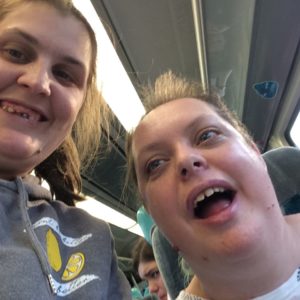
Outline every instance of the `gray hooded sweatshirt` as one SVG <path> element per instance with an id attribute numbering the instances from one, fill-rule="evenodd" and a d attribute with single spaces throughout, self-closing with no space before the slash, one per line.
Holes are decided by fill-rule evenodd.
<path id="1" fill-rule="evenodd" d="M 0 180 L 0 299 L 20 299 L 24 300 L 59 299 L 107 299 L 111 300 L 130 299 L 130 286 L 124 275 L 118 268 L 111 233 L 106 223 L 92 217 L 82 210 L 74 207 L 66 206 L 62 201 L 53 201 L 50 192 L 31 180 L 23 181 L 18 177 L 15 181 L 8 181 Z"/>

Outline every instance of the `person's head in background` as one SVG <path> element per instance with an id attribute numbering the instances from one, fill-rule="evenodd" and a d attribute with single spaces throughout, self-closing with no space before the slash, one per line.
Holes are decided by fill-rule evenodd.
<path id="1" fill-rule="evenodd" d="M 39 128 L 33 126 L 26 131 L 26 126 L 7 130 L 7 121 L 0 117 L 0 139 L 8 144 L 1 145 L 3 160 L 10 166 L 6 168 L 1 159 L 4 170 L 0 170 L 0 177 L 4 179 L 11 179 L 28 174 L 34 169 L 40 178 L 46 179 L 56 197 L 71 205 L 81 189 L 80 171 L 87 167 L 98 151 L 101 128 L 107 128 L 108 109 L 96 87 L 96 63 L 97 47 L 94 33 L 87 21 L 69 0 L 0 0 L 1 67 L 0 74 L 1 107 L 8 112 L 7 106 L 13 112 L 18 110 L 18 104 L 22 104 L 26 98 L 28 108 L 39 109 Z M 11 100 L 6 106 L 5 99 Z M 16 135 L 16 130 L 24 132 Z"/>
<path id="2" fill-rule="evenodd" d="M 132 255 L 133 261 L 133 267 L 138 273 L 141 279 L 147 281 L 150 294 L 151 293 L 156 294 L 159 300 L 164 300 L 168 299 L 167 294 L 166 288 L 156 262 L 155 259 L 152 247 L 144 238 L 140 238 L 133 249 Z"/>

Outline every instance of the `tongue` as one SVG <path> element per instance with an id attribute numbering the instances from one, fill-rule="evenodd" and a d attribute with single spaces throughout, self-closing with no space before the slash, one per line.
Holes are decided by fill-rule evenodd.
<path id="1" fill-rule="evenodd" d="M 217 199 L 219 200 L 215 200 L 207 201 L 205 204 L 201 205 L 201 209 L 196 209 L 196 215 L 201 218 L 208 218 L 219 213 L 231 205 L 231 201 L 227 199 Z"/>
<path id="2" fill-rule="evenodd" d="M 219 213 L 228 207 L 230 207 L 229 206 L 231 202 L 229 200 L 223 199 L 225 200 L 220 200 L 213 202 L 204 209 L 203 213 L 203 217 L 206 218 L 210 217 L 211 216 L 215 215 Z"/>

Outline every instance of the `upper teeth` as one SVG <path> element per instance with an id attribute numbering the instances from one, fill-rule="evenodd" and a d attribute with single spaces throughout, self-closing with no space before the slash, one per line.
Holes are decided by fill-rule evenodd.
<path id="1" fill-rule="evenodd" d="M 24 112 L 25 113 L 18 113 L 17 110 L 13 109 L 15 108 L 11 106 L 2 105 L 4 106 L 1 106 L 2 109 L 7 112 L 11 113 L 15 113 L 19 114 L 22 118 L 29 119 L 30 115 L 29 117 L 29 114 Z"/>
<path id="2" fill-rule="evenodd" d="M 10 106 L 2 106 L 2 109 L 10 113 L 11 113 L 15 112 L 14 108 Z"/>
<path id="3" fill-rule="evenodd" d="M 226 190 L 222 187 L 210 187 L 212 188 L 208 188 L 198 195 L 194 203 L 194 207 L 196 207 L 198 203 L 204 200 L 206 196 L 207 197 L 208 197 L 212 195 L 216 192 L 223 192 Z"/>

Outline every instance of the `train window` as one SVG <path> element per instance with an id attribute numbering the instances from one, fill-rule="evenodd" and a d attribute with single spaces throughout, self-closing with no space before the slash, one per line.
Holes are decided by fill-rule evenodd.
<path id="1" fill-rule="evenodd" d="M 291 128 L 290 133 L 290 137 L 293 143 L 298 147 L 300 147 L 300 112 L 298 112 L 298 114 Z"/>
<path id="2" fill-rule="evenodd" d="M 97 70 L 98 81 L 97 83 L 101 91 L 104 98 L 124 128 L 128 131 L 134 127 L 144 113 L 144 108 L 134 87 L 116 52 L 113 44 L 94 8 L 94 7 L 90 1 L 73 0 L 75 5 L 87 19 L 95 32 L 98 45 L 101 45 L 100 50 L 98 53 Z M 126 97 L 126 101 L 124 101 L 124 97 Z"/>

